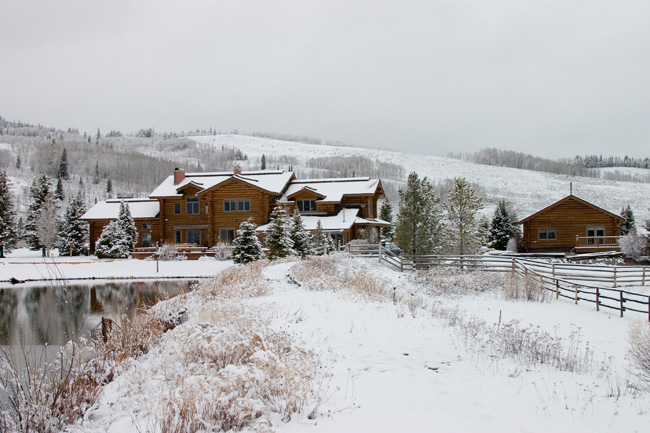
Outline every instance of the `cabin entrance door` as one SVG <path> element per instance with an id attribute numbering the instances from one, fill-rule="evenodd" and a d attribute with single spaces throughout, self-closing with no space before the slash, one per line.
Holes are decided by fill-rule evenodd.
<path id="1" fill-rule="evenodd" d="M 602 245 L 604 241 L 605 232 L 604 227 L 600 226 L 587 226 L 587 245 Z"/>

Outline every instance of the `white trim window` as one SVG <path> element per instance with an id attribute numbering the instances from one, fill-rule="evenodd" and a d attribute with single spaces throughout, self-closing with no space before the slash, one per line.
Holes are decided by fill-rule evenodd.
<path id="1" fill-rule="evenodd" d="M 300 212 L 316 212 L 317 210 L 317 206 L 316 201 L 315 199 L 312 199 L 308 200 L 298 200 L 296 201 L 297 207 Z"/>
<path id="2" fill-rule="evenodd" d="M 556 229 L 554 228 L 544 228 L 542 229 L 538 229 L 538 239 L 541 240 L 556 240 L 557 238 L 556 233 Z"/>

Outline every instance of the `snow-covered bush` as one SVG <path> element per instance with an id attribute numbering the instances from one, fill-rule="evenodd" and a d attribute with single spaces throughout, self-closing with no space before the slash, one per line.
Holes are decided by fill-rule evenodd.
<path id="1" fill-rule="evenodd" d="M 63 431 L 66 426 L 82 418 L 98 399 L 102 384 L 107 380 L 110 373 L 109 363 L 96 353 L 92 346 L 81 340 L 79 344 L 70 342 L 61 348 L 52 361 L 41 364 L 42 359 L 32 353 L 27 353 L 24 347 L 3 349 L 0 353 L 0 388 L 7 395 L 0 398 L 0 432 L 44 432 Z M 10 351 L 23 349 L 20 354 Z"/>
<path id="2" fill-rule="evenodd" d="M 268 282 L 262 277 L 262 272 L 267 263 L 266 261 L 258 261 L 247 264 L 245 267 L 234 267 L 226 269 L 214 278 L 201 284 L 197 290 L 200 295 L 207 295 L 219 298 L 247 298 L 264 295 L 268 293 L 270 289 Z"/>
<path id="3" fill-rule="evenodd" d="M 629 331 L 629 339 L 630 347 L 629 351 L 631 355 L 632 362 L 636 368 L 635 374 L 649 386 L 650 386 L 650 324 L 638 321 L 631 324 Z"/>
<path id="4" fill-rule="evenodd" d="M 220 242 L 213 246 L 212 248 L 214 251 L 214 258 L 220 261 L 232 260 L 232 252 L 233 248 L 226 243 Z"/>
<path id="5" fill-rule="evenodd" d="M 634 233 L 620 237 L 618 242 L 620 246 L 621 250 L 626 257 L 631 258 L 635 260 L 639 260 L 646 252 L 647 245 L 647 241 L 645 237 Z"/>
<path id="6" fill-rule="evenodd" d="M 159 256 L 159 260 L 166 261 L 178 261 L 187 260 L 187 257 L 183 254 L 179 252 L 179 248 L 174 244 L 164 244 L 158 248 L 157 253 Z"/>

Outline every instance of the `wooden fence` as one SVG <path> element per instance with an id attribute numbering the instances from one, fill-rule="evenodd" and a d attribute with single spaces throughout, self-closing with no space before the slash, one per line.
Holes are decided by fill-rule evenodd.
<path id="1" fill-rule="evenodd" d="M 576 304 L 580 301 L 593 303 L 599 312 L 601 308 L 618 310 L 622 318 L 626 310 L 646 314 L 650 322 L 650 295 L 622 289 L 627 286 L 646 286 L 650 277 L 650 268 L 639 266 L 619 266 L 585 265 L 561 263 L 549 263 L 531 259 L 512 256 L 444 256 L 440 255 L 398 256 L 376 244 L 348 245 L 347 251 L 352 255 L 366 257 L 378 257 L 379 261 L 401 271 L 425 269 L 436 267 L 457 267 L 468 270 L 482 270 L 496 272 L 512 272 L 534 278 L 538 278 L 543 287 L 554 294 L 556 299 L 563 298 L 570 299 Z"/>

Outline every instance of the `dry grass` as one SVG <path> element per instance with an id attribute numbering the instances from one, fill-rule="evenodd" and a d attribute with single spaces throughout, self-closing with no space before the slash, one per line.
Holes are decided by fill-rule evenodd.
<path id="1" fill-rule="evenodd" d="M 646 385 L 650 386 L 650 324 L 642 322 L 635 322 L 630 326 L 628 340 L 629 338 L 630 348 L 629 350 L 632 362 L 635 367 L 635 373 Z"/>
<path id="2" fill-rule="evenodd" d="M 532 275 L 520 275 L 516 273 L 509 273 L 503 285 L 503 292 L 505 299 L 524 300 L 534 302 L 543 302 L 549 299 L 549 293 L 540 278 Z"/>
<path id="3" fill-rule="evenodd" d="M 343 255 L 335 255 L 312 257 L 302 261 L 292 269 L 292 277 L 311 290 L 321 290 L 344 291 L 351 293 L 367 301 L 379 301 L 391 299 L 390 283 L 386 280 L 376 276 L 366 269 L 350 267 L 349 263 L 350 259 Z"/>
<path id="4" fill-rule="evenodd" d="M 244 265 L 231 267 L 223 271 L 217 276 L 209 281 L 203 283 L 198 287 L 197 294 L 201 296 L 208 296 L 226 299 L 238 299 L 255 297 L 264 295 L 270 293 L 270 288 L 267 281 L 263 278 L 262 273 L 264 269 L 269 263 L 266 261 L 257 261 Z"/>
<path id="5" fill-rule="evenodd" d="M 35 358 L 23 348 L 19 353 L 3 350 L 0 359 L 0 386 L 6 393 L 6 401 L 0 401 L 0 431 L 25 432 L 50 432 L 63 430 L 65 426 L 81 418 L 95 403 L 101 391 L 101 387 L 109 375 L 109 364 L 96 355 L 90 346 L 80 345 L 71 342 L 60 349 L 53 361 L 45 362 L 40 357 Z"/>

